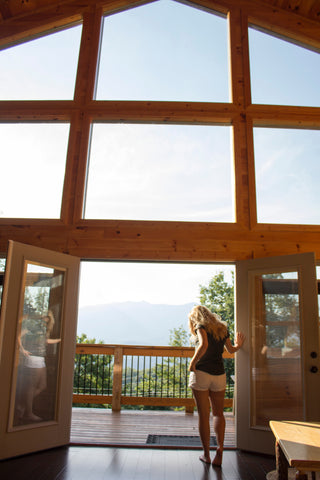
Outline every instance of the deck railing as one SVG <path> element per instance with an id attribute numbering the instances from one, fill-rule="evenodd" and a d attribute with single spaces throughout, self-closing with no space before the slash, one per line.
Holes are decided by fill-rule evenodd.
<path id="1" fill-rule="evenodd" d="M 110 404 L 113 411 L 119 411 L 122 405 L 166 406 L 183 407 L 189 412 L 193 412 L 194 404 L 191 390 L 188 386 L 188 363 L 194 352 L 192 347 L 107 345 L 99 344 L 77 344 L 74 374 L 73 402 L 85 404 Z M 233 406 L 233 382 L 231 376 L 233 372 L 232 367 L 227 369 L 227 386 L 225 402 L 225 408 Z M 230 364 L 234 361 L 232 355 L 225 352 L 224 356 Z"/>

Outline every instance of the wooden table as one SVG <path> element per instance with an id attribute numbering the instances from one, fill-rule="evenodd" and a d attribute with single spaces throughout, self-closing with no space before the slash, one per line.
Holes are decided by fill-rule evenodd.
<path id="1" fill-rule="evenodd" d="M 312 479 L 315 480 L 315 472 L 320 470 L 320 423 L 285 421 L 270 421 L 270 426 L 276 440 L 276 458 L 278 477 L 279 480 L 288 480 L 288 466 L 293 467 L 297 469 L 296 479 L 303 480 L 307 480 L 308 477 L 307 472 L 312 472 Z"/>

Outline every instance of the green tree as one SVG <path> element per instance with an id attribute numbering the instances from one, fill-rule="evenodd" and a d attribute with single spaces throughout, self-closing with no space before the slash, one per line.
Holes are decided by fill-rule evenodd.
<path id="1" fill-rule="evenodd" d="M 111 355 L 94 354 L 90 355 L 82 354 L 76 354 L 75 358 L 74 375 L 73 390 L 75 394 L 105 394 L 110 395 L 112 391 L 112 381 L 113 359 Z M 90 338 L 85 334 L 83 333 L 75 338 L 77 343 L 86 344 L 103 344 L 103 341 L 96 342 L 96 338 Z M 76 404 L 77 407 L 86 407 L 105 408 L 105 405 L 88 404 L 82 403 L 84 404 Z"/>
<path id="2" fill-rule="evenodd" d="M 188 333 L 186 329 L 183 325 L 181 325 L 177 328 L 170 329 L 169 344 L 169 346 L 188 346 L 189 344 L 189 339 L 190 335 Z"/>
<path id="3" fill-rule="evenodd" d="M 226 281 L 224 272 L 220 271 L 218 274 L 214 275 L 207 286 L 200 285 L 200 304 L 205 306 L 213 312 L 218 314 L 222 320 L 227 322 L 228 327 L 231 339 L 233 339 L 234 333 L 234 274 L 232 271 L 232 279 L 231 284 Z"/>

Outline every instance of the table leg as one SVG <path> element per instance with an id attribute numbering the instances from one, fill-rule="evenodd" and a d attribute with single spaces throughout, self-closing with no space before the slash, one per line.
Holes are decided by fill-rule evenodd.
<path id="1" fill-rule="evenodd" d="M 286 458 L 281 449 L 280 445 L 277 440 L 275 445 L 276 461 L 276 467 L 278 476 L 278 480 L 288 480 L 288 463 Z"/>
<path id="2" fill-rule="evenodd" d="M 308 474 L 301 471 L 297 471 L 296 476 L 296 480 L 308 480 Z"/>

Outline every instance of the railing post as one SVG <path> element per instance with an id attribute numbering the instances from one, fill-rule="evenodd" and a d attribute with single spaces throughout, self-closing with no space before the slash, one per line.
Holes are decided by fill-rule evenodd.
<path id="1" fill-rule="evenodd" d="M 123 355 L 123 348 L 119 346 L 120 347 L 115 347 L 114 356 L 113 378 L 112 401 L 112 411 L 117 412 L 121 410 L 121 403 L 122 381 L 122 377 Z"/>
<path id="2" fill-rule="evenodd" d="M 190 406 L 186 406 L 185 409 L 185 413 L 189 414 L 193 414 L 194 412 L 194 408 L 193 404 L 192 406 L 188 405 Z"/>

